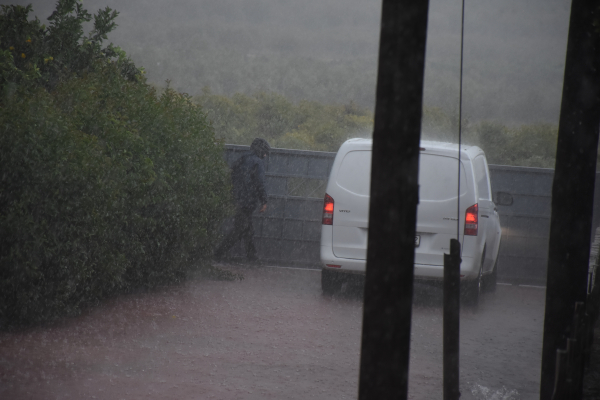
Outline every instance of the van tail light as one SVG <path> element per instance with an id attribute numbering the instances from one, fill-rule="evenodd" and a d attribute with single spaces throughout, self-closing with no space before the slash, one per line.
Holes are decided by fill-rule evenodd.
<path id="1" fill-rule="evenodd" d="M 467 208 L 465 218 L 464 235 L 469 235 L 476 236 L 478 233 L 478 204 L 475 204 Z"/>
<path id="2" fill-rule="evenodd" d="M 327 194 L 325 194 L 324 201 L 323 209 L 322 222 L 323 225 L 332 225 L 333 223 L 334 203 L 334 199 L 330 196 Z"/>

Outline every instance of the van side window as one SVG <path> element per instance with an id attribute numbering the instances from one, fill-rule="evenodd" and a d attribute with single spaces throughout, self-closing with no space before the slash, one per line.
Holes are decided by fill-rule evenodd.
<path id="1" fill-rule="evenodd" d="M 458 158 L 422 153 L 421 152 L 419 163 L 419 197 L 420 201 L 444 201 L 456 198 L 458 187 Z M 460 171 L 461 173 L 460 178 L 461 186 L 460 195 L 466 194 L 468 187 L 464 167 L 461 161 Z"/>
<path id="2" fill-rule="evenodd" d="M 483 156 L 479 156 L 474 159 L 473 165 L 480 199 L 491 200 L 490 193 L 489 182 L 485 160 Z"/>

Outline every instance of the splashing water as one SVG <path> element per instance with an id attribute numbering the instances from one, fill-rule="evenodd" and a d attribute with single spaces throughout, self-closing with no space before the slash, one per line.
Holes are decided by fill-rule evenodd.
<path id="1" fill-rule="evenodd" d="M 520 398 L 518 391 L 514 389 L 510 390 L 503 386 L 501 389 L 494 389 L 483 386 L 476 383 L 471 386 L 471 392 L 477 399 L 482 400 L 519 400 Z"/>

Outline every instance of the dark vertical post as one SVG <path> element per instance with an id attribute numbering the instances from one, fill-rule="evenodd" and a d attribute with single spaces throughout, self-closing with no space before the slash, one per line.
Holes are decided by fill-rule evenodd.
<path id="1" fill-rule="evenodd" d="M 459 387 L 459 356 L 460 308 L 460 242 L 456 239 L 451 239 L 450 244 L 450 254 L 444 254 L 443 326 L 443 400 L 458 400 L 460 396 Z"/>
<path id="2" fill-rule="evenodd" d="M 365 285 L 359 392 L 359 399 L 407 399 L 413 281 L 414 245 L 418 196 L 418 165 L 428 7 L 428 0 L 383 0 L 376 104 L 373 139 L 368 249 Z"/>
<path id="3" fill-rule="evenodd" d="M 589 256 L 594 187 L 600 116 L 600 51 L 599 35 L 594 23 L 600 11 L 597 2 L 586 0 L 573 0 L 572 3 L 559 128 L 554 177 L 549 248 L 540 394 L 540 399 L 550 399 L 554 385 L 557 348 L 565 348 L 567 330 L 572 320 L 575 302 L 586 302 L 586 291 L 588 260 Z"/>

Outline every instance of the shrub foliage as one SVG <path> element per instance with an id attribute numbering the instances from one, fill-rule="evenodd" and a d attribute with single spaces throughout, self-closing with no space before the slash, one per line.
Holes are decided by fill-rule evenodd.
<path id="1" fill-rule="evenodd" d="M 237 94 L 230 97 L 214 94 L 206 87 L 202 95 L 194 97 L 194 101 L 201 104 L 215 128 L 217 136 L 227 143 L 247 145 L 255 136 L 265 136 L 275 147 L 335 152 L 344 141 L 353 137 L 370 137 L 373 127 L 373 114 L 368 110 L 359 108 L 352 102 L 345 105 L 330 105 L 312 101 L 302 101 L 295 103 L 284 97 L 275 93 L 259 92 L 252 96 Z M 486 153 L 489 162 L 493 164 L 550 168 L 554 167 L 557 127 L 549 124 L 536 124 L 516 126 L 507 126 L 498 122 L 490 121 L 475 122 L 463 121 L 463 143 L 480 146 Z M 439 108 L 426 107 L 423 111 L 422 133 L 423 139 L 453 142 L 458 142 L 458 120 L 456 115 L 449 114 Z"/>
<path id="2" fill-rule="evenodd" d="M 223 149 L 204 113 L 189 97 L 167 88 L 160 96 L 144 80 L 141 69 L 136 68 L 117 47 L 101 45 L 106 33 L 115 27 L 116 13 L 107 8 L 94 15 L 94 30 L 85 37 L 81 26 L 92 17 L 74 0 L 59 0 L 49 29 L 28 18 L 31 7 L 3 6 L 0 16 L 0 63 L 2 96 L 0 108 L 0 326 L 36 322 L 76 313 L 85 305 L 120 291 L 179 281 L 195 265 L 200 265 L 212 248 L 220 222 L 228 211 L 223 205 L 228 198 L 228 172 L 222 156 Z"/>
<path id="3" fill-rule="evenodd" d="M 330 105 L 312 101 L 302 101 L 295 103 L 276 93 L 259 92 L 252 96 L 237 94 L 230 97 L 213 94 L 209 89 L 205 88 L 202 95 L 194 98 L 205 110 L 219 137 L 227 143 L 236 144 L 248 144 L 257 136 L 265 137 L 274 147 L 324 151 L 336 151 L 345 140 L 354 137 L 367 137 L 371 134 L 373 121 L 371 112 L 351 102 L 345 105 Z"/>

